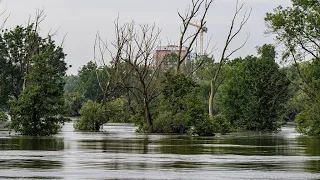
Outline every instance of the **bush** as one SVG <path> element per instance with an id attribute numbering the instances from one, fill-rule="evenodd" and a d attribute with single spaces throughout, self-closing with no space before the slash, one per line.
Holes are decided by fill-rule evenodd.
<path id="1" fill-rule="evenodd" d="M 180 113 L 174 114 L 174 115 L 170 112 L 165 111 L 165 112 L 162 113 L 158 115 L 158 116 L 155 120 L 153 126 L 153 132 L 160 133 L 185 133 L 188 131 L 189 127 L 186 121 L 187 117 L 184 114 Z"/>
<path id="2" fill-rule="evenodd" d="M 90 100 L 84 104 L 81 109 L 80 112 L 81 117 L 79 121 L 76 122 L 74 126 L 76 130 L 85 131 L 98 131 L 100 130 L 100 126 L 108 122 L 108 113 L 106 108 L 107 107 L 99 103 Z"/>
<path id="3" fill-rule="evenodd" d="M 127 120 L 125 110 L 126 99 L 123 97 L 121 97 L 107 103 L 108 116 L 109 122 L 118 123 L 123 123 L 127 122 Z"/>
<path id="4" fill-rule="evenodd" d="M 149 132 L 151 131 L 149 126 L 145 123 L 144 113 L 141 109 L 140 111 L 137 111 L 139 112 L 130 116 L 129 121 L 133 122 L 137 127 L 138 127 L 137 132 Z"/>
<path id="5" fill-rule="evenodd" d="M 213 126 L 214 132 L 224 134 L 229 133 L 231 130 L 231 124 L 224 115 L 220 114 L 219 114 L 215 116 L 214 117 L 212 121 L 213 121 Z"/>
<path id="6" fill-rule="evenodd" d="M 208 115 L 201 119 L 197 119 L 199 120 L 192 126 L 193 131 L 192 134 L 196 134 L 200 136 L 212 136 L 216 135 L 214 133 L 214 125 L 212 120 L 210 120 Z"/>
<path id="7" fill-rule="evenodd" d="M 159 100 L 159 104 L 157 108 L 153 127 L 153 131 L 159 133 L 185 133 L 187 132 L 203 136 L 210 136 L 214 135 L 212 122 L 209 120 L 204 100 L 201 95 L 202 95 L 198 85 L 189 77 L 184 74 L 172 75 L 174 74 L 166 73 L 166 79 L 163 84 L 162 93 Z"/>
<path id="8" fill-rule="evenodd" d="M 81 116 L 80 120 L 76 122 L 74 126 L 76 130 L 85 131 L 99 131 L 101 126 L 106 123 L 112 120 L 113 122 L 118 121 L 119 121 L 125 117 L 124 114 L 123 108 L 124 104 L 124 98 L 119 98 L 117 99 L 109 102 L 104 105 L 101 104 L 90 100 L 83 105 L 80 111 Z"/>

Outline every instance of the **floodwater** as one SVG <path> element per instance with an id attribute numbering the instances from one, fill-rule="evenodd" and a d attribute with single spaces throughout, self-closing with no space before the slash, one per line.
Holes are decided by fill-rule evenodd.
<path id="1" fill-rule="evenodd" d="M 110 124 L 104 127 L 105 132 L 97 133 L 86 133 L 74 132 L 72 123 L 67 123 L 58 136 L 44 138 L 38 138 L 10 135 L 5 131 L 0 132 L 0 179 L 53 179 L 76 180 L 82 179 L 93 180 L 118 179 L 190 179 L 194 180 L 205 179 L 285 179 L 289 180 L 302 179 L 320 179 L 320 139 L 302 136 L 294 132 L 293 127 L 284 127 L 280 133 L 233 133 L 228 135 L 212 137 L 192 137 L 184 135 L 164 135 L 136 133 L 132 124 Z"/>

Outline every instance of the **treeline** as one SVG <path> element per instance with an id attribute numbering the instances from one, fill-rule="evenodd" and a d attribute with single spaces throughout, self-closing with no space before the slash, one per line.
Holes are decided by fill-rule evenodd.
<path id="1" fill-rule="evenodd" d="M 103 74 L 103 68 L 99 68 L 91 62 L 81 68 L 78 76 L 68 76 L 65 88 L 65 95 L 69 110 L 69 115 L 81 115 L 81 119 L 76 126 L 79 130 L 97 131 L 105 122 L 133 122 L 143 131 L 162 133 L 195 133 L 201 135 L 212 135 L 216 133 L 226 133 L 232 131 L 246 130 L 263 131 L 278 131 L 285 122 L 296 122 L 299 132 L 306 132 L 310 126 L 305 121 L 306 104 L 309 100 L 306 94 L 295 84 L 302 81 L 294 65 L 280 68 L 276 61 L 276 52 L 273 45 L 265 45 L 257 48 L 259 56 L 251 56 L 229 60 L 222 68 L 214 101 L 214 118 L 210 120 L 208 111 L 210 107 L 208 103 L 211 79 L 218 66 L 213 59 L 207 56 L 195 57 L 188 61 L 181 72 L 176 74 L 172 65 L 162 67 L 158 77 L 154 81 L 159 82 L 153 90 L 157 92 L 157 96 L 151 103 L 150 115 L 152 120 L 150 124 L 146 121 L 144 108 L 142 103 L 144 99 L 134 95 L 138 89 L 134 88 L 139 82 L 133 78 L 127 82 L 126 88 L 122 86 L 115 87 L 117 96 L 114 97 L 104 105 L 100 104 L 102 97 L 103 91 L 99 91 L 99 81 L 96 74 Z M 317 61 L 300 63 L 302 73 L 317 72 Z M 163 58 L 167 61 L 177 57 L 174 53 Z M 316 74 L 310 74 L 309 78 L 316 77 Z M 95 92 L 93 96 L 87 92 Z M 102 110 L 106 111 L 104 117 Z M 201 67 L 196 66 L 200 63 Z M 115 113 L 106 112 L 107 110 Z"/>
<path id="2" fill-rule="evenodd" d="M 271 13 L 267 13 L 265 20 L 269 33 L 276 34 L 278 44 L 284 50 L 277 54 L 274 45 L 265 45 L 257 48 L 258 55 L 241 58 L 231 59 L 231 55 L 244 46 L 231 50 L 229 44 L 237 37 L 251 15 L 245 13 L 237 29 L 236 20 L 244 6 L 238 5 L 220 58 L 215 59 L 208 55 L 192 55 L 190 59 L 181 50 L 185 45 L 189 55 L 195 46 L 194 42 L 205 26 L 205 19 L 212 1 L 198 1 L 192 4 L 184 16 L 179 14 L 182 21 L 181 35 L 178 52 L 165 56 L 161 62 L 153 55 L 158 44 L 160 31 L 154 26 L 144 25 L 137 25 L 133 22 L 120 25 L 118 20 L 115 21 L 115 42 L 104 42 L 97 33 L 94 49 L 96 58 L 81 68 L 76 76 L 65 76 L 66 66 L 64 61 L 65 55 L 60 47 L 55 45 L 50 36 L 41 39 L 33 24 L 25 28 L 19 27 L 1 32 L 1 53 L 0 94 L 2 109 L 9 112 L 12 118 L 10 126 L 15 131 L 30 135 L 49 135 L 58 132 L 59 128 L 66 120 L 65 116 L 80 116 L 80 120 L 75 123 L 75 129 L 83 131 L 99 131 L 102 125 L 108 122 L 132 122 L 136 124 L 139 131 L 159 133 L 186 133 L 209 136 L 219 133 L 248 130 L 257 131 L 279 131 L 283 123 L 290 121 L 295 122 L 298 131 L 308 135 L 320 135 L 320 129 L 320 23 L 320 3 L 316 0 L 292 0 L 293 6 L 286 8 L 278 7 Z M 200 30 L 188 37 L 188 28 L 197 15 L 201 17 Z M 285 66 L 280 68 L 277 55 Z M 6 115 L 1 115 L 0 119 L 6 119 Z"/>

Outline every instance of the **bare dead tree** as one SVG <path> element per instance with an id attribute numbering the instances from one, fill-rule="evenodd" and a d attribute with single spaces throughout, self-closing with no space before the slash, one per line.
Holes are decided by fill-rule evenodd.
<path id="1" fill-rule="evenodd" d="M 137 29 L 134 21 L 130 25 L 126 26 L 127 30 L 126 32 L 129 36 L 122 52 L 122 61 L 126 63 L 129 67 L 131 71 L 130 75 L 133 82 L 135 82 L 130 84 L 132 85 L 125 87 L 130 89 L 132 93 L 143 110 L 144 112 L 145 119 L 149 127 L 153 126 L 152 125 L 151 106 L 153 101 L 159 94 L 159 89 L 158 91 L 160 81 L 159 78 L 161 63 L 156 63 L 156 61 L 153 54 L 158 44 L 158 42 L 160 31 L 155 25 L 140 25 Z"/>
<path id="2" fill-rule="evenodd" d="M 237 0 L 235 13 L 234 14 L 226 41 L 220 58 L 218 62 L 218 67 L 212 80 L 211 81 L 211 87 L 209 101 L 209 113 L 211 120 L 214 116 L 214 111 L 213 102 L 215 94 L 219 86 L 217 81 L 220 75 L 221 70 L 224 65 L 229 57 L 233 55 L 236 52 L 243 48 L 247 42 L 248 39 L 250 35 L 248 33 L 245 41 L 242 45 L 235 49 L 229 52 L 228 53 L 228 48 L 231 43 L 239 34 L 251 16 L 252 8 L 248 9 L 245 9 L 245 11 L 241 21 L 238 27 L 238 28 L 235 29 L 235 25 L 237 18 L 242 10 L 244 10 L 244 4 L 239 5 L 239 1 Z"/>
<path id="3" fill-rule="evenodd" d="M 199 35 L 203 30 L 205 27 L 206 23 L 207 23 L 205 19 L 210 8 L 210 7 L 214 0 L 192 0 L 191 4 L 187 9 L 184 15 L 178 12 L 179 17 L 182 21 L 182 27 L 180 28 L 181 34 L 179 42 L 179 47 L 178 56 L 179 58 L 176 67 L 176 73 L 179 73 L 181 66 L 185 61 L 187 57 L 192 51 L 193 46 L 199 36 Z M 190 35 L 188 35 L 188 30 L 191 25 L 196 18 L 201 13 L 202 9 L 204 9 L 200 17 L 200 23 L 198 28 L 196 32 Z M 182 52 L 183 47 L 186 47 L 186 53 Z"/>
<path id="4" fill-rule="evenodd" d="M 117 86 L 115 86 L 116 83 L 121 82 L 121 78 L 125 78 L 126 76 L 122 74 L 119 69 L 119 65 L 121 62 L 121 57 L 123 49 L 129 38 L 129 34 L 127 33 L 127 29 L 130 24 L 125 24 L 121 26 L 119 23 L 119 18 L 117 18 L 114 23 L 115 29 L 116 40 L 115 40 L 109 44 L 108 42 L 102 39 L 99 32 L 97 32 L 94 47 L 94 60 L 97 65 L 100 64 L 100 66 L 104 67 L 106 71 L 107 80 L 103 83 L 101 75 L 96 70 L 96 77 L 100 88 L 103 93 L 103 97 L 102 102 L 103 106 L 107 102 L 109 97 L 116 91 Z M 107 68 L 109 62 L 107 61 L 110 56 L 111 58 L 111 65 Z M 114 54 L 113 48 L 116 52 Z"/>

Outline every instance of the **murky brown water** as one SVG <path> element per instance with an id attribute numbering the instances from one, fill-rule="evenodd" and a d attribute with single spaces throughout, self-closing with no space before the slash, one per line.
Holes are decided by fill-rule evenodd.
<path id="1" fill-rule="evenodd" d="M 6 131 L 0 131 L 0 179 L 60 179 L 73 180 L 84 179 L 93 180 L 116 179 L 189 179 L 197 180 L 202 179 L 285 179 L 289 180 L 302 179 L 320 179 L 320 139 L 301 136 L 293 131 L 293 127 L 284 127 L 280 133 L 235 133 L 228 135 L 204 138 L 200 137 L 191 137 L 183 135 L 149 135 L 136 133 L 132 125 L 111 124 L 105 127 L 105 133 L 82 133 L 73 131 L 73 123 L 65 124 L 62 132 L 57 136 L 49 138 L 34 138 L 9 135 Z"/>

